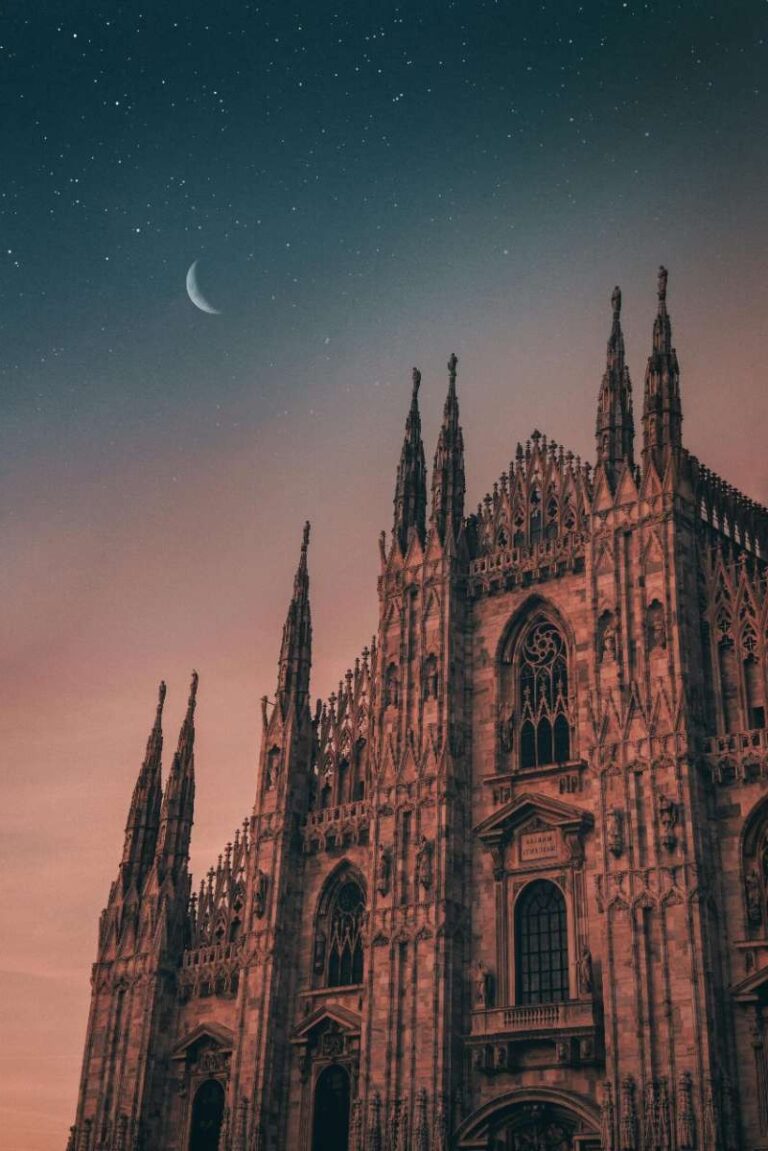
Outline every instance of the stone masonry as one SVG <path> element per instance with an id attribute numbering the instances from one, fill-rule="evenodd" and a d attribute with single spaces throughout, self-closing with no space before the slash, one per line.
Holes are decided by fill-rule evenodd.
<path id="1" fill-rule="evenodd" d="M 417 369 L 396 482 L 393 534 L 382 534 L 378 632 L 326 702 L 310 705 L 311 640 L 307 524 L 282 639 L 276 694 L 262 701 L 263 732 L 254 809 L 195 890 L 187 866 L 194 805 L 196 674 L 171 770 L 161 782 L 163 686 L 130 809 L 120 867 L 100 921 L 81 1085 L 68 1151 L 756 1151 L 768 1148 L 768 740 L 766 733 L 768 512 L 709 471 L 683 446 L 679 370 L 666 303 L 668 273 L 661 268 L 651 350 L 644 382 L 639 459 L 617 289 L 597 412 L 595 467 L 534 431 L 473 515 L 465 511 L 464 451 L 453 357 L 429 492 L 419 413 Z"/>

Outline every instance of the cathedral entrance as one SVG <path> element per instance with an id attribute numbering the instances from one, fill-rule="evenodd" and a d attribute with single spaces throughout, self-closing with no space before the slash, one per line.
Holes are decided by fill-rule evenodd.
<path id="1" fill-rule="evenodd" d="M 540 1088 L 531 1090 L 518 1089 L 489 1102 L 465 1120 L 457 1134 L 456 1147 L 461 1148 L 487 1147 L 488 1151 L 600 1151 L 599 1114 L 594 1104 L 567 1091 L 549 1088 Z"/>
<path id="2" fill-rule="evenodd" d="M 337 1065 L 331 1065 L 323 1070 L 316 1083 L 313 1126 L 312 1151 L 347 1151 L 348 1147 L 350 1116 L 350 1075 L 344 1067 Z"/>
<path id="3" fill-rule="evenodd" d="M 574 1123 L 569 1123 L 548 1107 L 532 1106 L 520 1109 L 520 1113 L 506 1124 L 503 1131 L 495 1132 L 490 1143 L 493 1151 L 575 1151 L 575 1147 L 582 1144 L 574 1144 Z"/>
<path id="4" fill-rule="evenodd" d="M 194 1098 L 190 1131 L 189 1151 L 217 1151 L 224 1110 L 224 1091 L 222 1086 L 217 1080 L 208 1079 L 198 1090 Z"/>

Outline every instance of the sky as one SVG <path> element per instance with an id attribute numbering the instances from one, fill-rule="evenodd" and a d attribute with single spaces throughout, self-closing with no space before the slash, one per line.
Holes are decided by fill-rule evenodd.
<path id="1" fill-rule="evenodd" d="M 199 878 L 252 807 L 260 732 L 259 697 L 275 688 L 280 635 L 305 519 L 310 519 L 315 694 L 329 694 L 377 628 L 378 532 L 388 528 L 413 364 L 424 372 L 420 396 L 428 460 L 434 451 L 451 352 L 457 353 L 471 511 L 535 427 L 590 459 L 614 283 L 622 285 L 628 360 L 639 408 L 660 262 L 670 269 L 668 301 L 681 368 L 685 446 L 747 494 L 767 504 L 765 329 L 768 204 L 767 5 L 757 0 L 542 2 L 309 2 L 10 3 L 0 17 L 0 533 L 0 780 L 0 1034 L 0 1151 L 62 1151 L 74 1113 L 98 917 L 119 862 L 124 821 L 162 678 L 167 679 L 166 750 L 174 746 L 192 668 L 199 670 L 196 815 L 191 865 Z M 195 259 L 199 290 L 217 316 L 193 306 L 184 279 Z"/>

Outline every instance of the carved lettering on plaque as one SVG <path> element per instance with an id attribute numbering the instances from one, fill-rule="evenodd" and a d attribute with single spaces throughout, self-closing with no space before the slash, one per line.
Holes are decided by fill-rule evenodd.
<path id="1" fill-rule="evenodd" d="M 553 830 L 538 830 L 534 832 L 521 833 L 520 838 L 520 858 L 522 862 L 530 862 L 544 859 L 557 858 L 559 854 L 559 838 L 557 832 Z"/>

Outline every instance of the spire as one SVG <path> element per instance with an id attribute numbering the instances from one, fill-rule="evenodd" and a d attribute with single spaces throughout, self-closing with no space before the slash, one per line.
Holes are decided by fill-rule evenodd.
<path id="1" fill-rule="evenodd" d="M 447 365 L 449 373 L 449 387 L 444 406 L 443 418 L 434 459 L 432 482 L 432 505 L 431 522 L 435 527 L 441 541 L 444 545 L 449 535 L 456 540 L 463 522 L 465 486 L 463 437 L 459 419 L 459 408 L 456 390 L 457 357 L 452 353 Z"/>
<path id="2" fill-rule="evenodd" d="M 416 532 L 423 545 L 425 534 L 426 498 L 426 467 L 424 450 L 421 435 L 421 424 L 418 403 L 418 393 L 421 381 L 421 372 L 414 367 L 412 373 L 413 382 L 411 404 L 406 424 L 404 441 L 398 468 L 394 501 L 394 521 L 393 532 L 402 553 L 406 552 L 412 532 Z"/>
<path id="3" fill-rule="evenodd" d="M 162 715 L 166 692 L 165 681 L 160 682 L 154 723 L 149 736 L 144 760 L 135 785 L 127 820 L 121 871 L 124 889 L 134 880 L 139 889 L 153 858 L 157 839 L 162 795 L 161 788 L 161 762 L 163 742 L 162 729 Z"/>
<path id="4" fill-rule="evenodd" d="M 634 425 L 632 405 L 632 391 L 628 368 L 625 363 L 625 350 L 620 318 L 622 301 L 621 290 L 617 285 L 614 289 L 611 299 L 613 314 L 612 326 L 607 345 L 606 369 L 603 377 L 599 396 L 596 426 L 597 460 L 602 463 L 610 480 L 613 481 L 620 466 L 625 463 L 632 467 L 634 460 Z"/>
<path id="5" fill-rule="evenodd" d="M 194 809 L 195 782 L 194 777 L 194 716 L 199 675 L 193 670 L 187 709 L 180 731 L 178 744 L 163 796 L 156 856 L 163 861 L 163 874 L 166 868 L 171 870 L 176 877 L 185 866 L 188 858 Z"/>
<path id="6" fill-rule="evenodd" d="M 196 704 L 196 698 L 199 678 L 197 672 L 193 670 L 186 713 L 179 735 L 177 753 L 183 761 L 189 760 L 192 755 L 194 744 L 194 715 Z"/>
<path id="7" fill-rule="evenodd" d="M 298 708 L 305 706 L 309 697 L 309 683 L 311 663 L 311 643 L 312 635 L 307 556 L 310 532 L 310 525 L 308 521 L 304 527 L 299 562 L 294 581 L 293 593 L 283 630 L 280 658 L 277 695 L 283 714 L 287 713 L 288 704 L 294 697 Z"/>
<path id="8" fill-rule="evenodd" d="M 661 474 L 671 454 L 678 454 L 682 445 L 681 427 L 682 419 L 679 384 L 679 367 L 675 350 L 672 344 L 671 324 L 666 304 L 668 273 L 662 265 L 658 274 L 658 306 L 653 331 L 653 346 L 646 370 L 643 412 L 643 464 L 646 469 L 652 460 Z"/>

